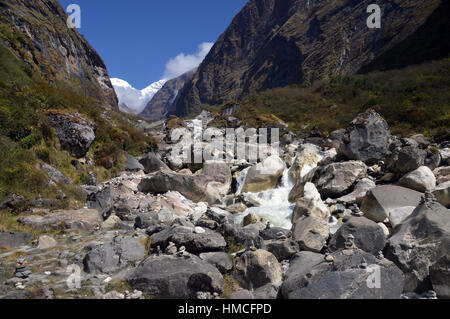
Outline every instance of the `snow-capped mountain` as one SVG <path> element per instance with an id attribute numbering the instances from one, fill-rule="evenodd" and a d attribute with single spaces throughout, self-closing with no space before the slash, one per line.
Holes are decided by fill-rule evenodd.
<path id="1" fill-rule="evenodd" d="M 153 97 L 163 86 L 166 82 L 168 81 L 164 79 L 156 82 L 147 87 L 142 90 L 139 90 L 131 86 L 127 81 L 117 78 L 112 78 L 111 81 L 116 93 L 119 100 L 119 106 L 123 112 L 133 113 L 138 114 L 143 111 L 147 104 Z"/>

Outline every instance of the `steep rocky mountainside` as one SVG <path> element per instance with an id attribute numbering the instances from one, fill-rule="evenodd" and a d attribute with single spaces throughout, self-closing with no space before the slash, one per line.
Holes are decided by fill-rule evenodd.
<path id="1" fill-rule="evenodd" d="M 173 107 L 172 107 L 184 86 L 192 77 L 196 70 L 192 70 L 178 77 L 167 82 L 155 95 L 152 99 L 147 105 L 143 112 L 139 115 L 145 119 L 151 121 L 158 121 L 166 117 L 170 113 L 174 111 Z"/>
<path id="2" fill-rule="evenodd" d="M 374 2 L 369 0 L 359 1 L 350 0 L 324 1 L 296 0 L 250 0 L 240 13 L 236 16 L 230 26 L 220 37 L 190 82 L 187 83 L 175 106 L 177 115 L 183 116 L 199 113 L 204 106 L 221 104 L 228 101 L 236 101 L 250 93 L 296 83 L 308 84 L 337 75 L 355 74 L 362 67 L 403 41 L 414 33 L 440 5 L 440 0 L 420 1 L 385 0 L 376 2 L 382 9 L 382 29 L 368 29 L 366 22 L 368 17 L 367 7 Z"/>
<path id="3" fill-rule="evenodd" d="M 70 81 L 70 86 L 77 86 L 85 93 L 109 105 L 114 109 L 118 108 L 118 102 L 105 65 L 101 58 L 97 53 L 76 29 L 67 28 L 67 14 L 57 0 L 0 0 L 0 35 L 1 43 L 6 46 L 18 57 L 24 61 L 35 70 L 40 70 L 49 81 Z"/>
<path id="4" fill-rule="evenodd" d="M 0 200 L 13 195 L 29 200 L 45 198 L 44 202 L 54 207 L 68 207 L 86 196 L 77 186 L 87 183 L 110 178 L 123 169 L 127 153 L 139 155 L 153 148 L 153 139 L 145 134 L 139 124 L 146 124 L 136 117 L 119 112 L 118 102 L 104 63 L 100 57 L 84 38 L 74 29 L 67 28 L 67 15 L 57 0 L 25 1 L 0 0 Z"/>

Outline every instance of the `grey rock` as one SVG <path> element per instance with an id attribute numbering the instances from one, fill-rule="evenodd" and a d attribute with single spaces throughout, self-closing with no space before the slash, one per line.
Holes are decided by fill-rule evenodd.
<path id="1" fill-rule="evenodd" d="M 141 261 L 145 256 L 145 249 L 136 239 L 129 237 L 116 237 L 111 241 L 99 246 L 90 251 L 85 257 L 83 261 L 85 271 L 88 273 L 111 273 L 125 267 L 131 263 Z"/>
<path id="2" fill-rule="evenodd" d="M 325 260 L 324 255 L 302 252 L 292 261 L 281 289 L 283 297 L 287 299 L 400 299 L 402 293 L 405 280 L 403 273 L 395 264 L 386 259 L 378 259 L 374 256 L 359 249 L 351 249 L 338 251 L 330 255 L 332 262 Z M 365 269 L 361 267 L 362 263 L 367 264 Z M 380 281 L 374 280 L 379 275 Z"/>
<path id="3" fill-rule="evenodd" d="M 267 284 L 274 284 L 280 286 L 282 279 L 282 271 L 281 266 L 275 256 L 269 252 L 264 250 L 251 251 L 251 250 L 244 253 L 238 260 L 235 268 L 236 276 L 242 287 L 250 289 L 255 289 L 263 286 Z"/>
<path id="4" fill-rule="evenodd" d="M 446 299 L 450 299 L 450 256 L 447 255 L 440 258 L 429 270 L 430 274 L 430 279 L 434 290 L 439 298 Z"/>
<path id="5" fill-rule="evenodd" d="M 352 204 L 356 203 L 360 205 L 364 197 L 366 196 L 367 192 L 375 188 L 376 186 L 375 182 L 370 179 L 366 178 L 364 178 L 357 183 L 353 192 L 347 195 L 341 197 L 337 199 L 337 202 Z"/>
<path id="6" fill-rule="evenodd" d="M 161 256 L 151 256 L 144 261 L 127 276 L 128 283 L 134 288 L 149 294 L 158 299 L 165 299 L 169 298 L 182 299 L 195 298 L 197 291 L 223 293 L 224 280 L 221 274 L 214 266 L 194 255 L 189 255 L 185 257 L 180 257 L 163 255 Z"/>
<path id="7" fill-rule="evenodd" d="M 350 234 L 354 236 L 355 238 L 354 242 L 357 247 L 367 252 L 375 255 L 385 247 L 386 239 L 385 235 L 381 227 L 376 223 L 364 217 L 351 217 L 331 238 L 329 245 L 330 250 L 334 251 L 345 248 L 345 242 Z"/>
<path id="8" fill-rule="evenodd" d="M 299 252 L 300 250 L 299 246 L 297 242 L 293 240 L 269 240 L 265 242 L 266 248 L 269 252 L 270 252 L 276 257 L 278 261 L 289 260 L 293 257 L 292 256 Z"/>
<path id="9" fill-rule="evenodd" d="M 351 162 L 334 163 L 323 167 L 319 167 L 316 171 L 312 182 L 315 184 L 321 195 L 327 197 L 336 198 L 348 194 L 357 181 L 357 180 L 365 177 L 367 173 L 367 167 L 364 163 L 356 161 L 349 161 Z"/>
<path id="10" fill-rule="evenodd" d="M 103 219 L 98 211 L 93 209 L 81 209 L 79 210 L 67 210 L 69 211 L 60 210 L 48 213 L 42 216 L 38 215 L 21 216 L 18 220 L 18 222 L 32 227 L 36 229 L 51 230 L 71 229 L 82 230 L 92 230 L 98 226 L 103 222 Z"/>
<path id="11" fill-rule="evenodd" d="M 442 184 L 438 185 L 433 193 L 433 194 L 436 198 L 437 201 L 448 208 L 450 208 L 450 181 Z"/>
<path id="12" fill-rule="evenodd" d="M 248 300 L 255 299 L 253 293 L 247 290 L 243 289 L 236 292 L 235 292 L 230 296 L 230 300 Z"/>
<path id="13" fill-rule="evenodd" d="M 348 129 L 348 132 L 343 139 L 344 143 L 340 143 L 339 154 L 342 156 L 350 160 L 359 160 L 368 163 L 375 163 L 385 157 L 391 140 L 391 134 L 387 123 L 379 114 L 374 111 L 368 111 L 368 112 L 361 114 L 353 121 Z"/>
<path id="14" fill-rule="evenodd" d="M 69 185 L 73 184 L 73 182 L 71 178 L 67 177 L 61 172 L 52 166 L 49 165 L 45 163 L 41 163 L 43 164 L 36 164 L 36 168 L 40 170 L 43 170 L 47 176 L 49 180 L 49 184 L 51 185 L 62 184 Z"/>
<path id="15" fill-rule="evenodd" d="M 413 145 L 409 145 L 411 146 L 400 147 L 394 150 L 391 155 L 387 157 L 386 162 L 387 168 L 396 173 L 400 173 L 405 174 L 414 170 L 424 165 L 427 152 Z"/>
<path id="16" fill-rule="evenodd" d="M 227 253 L 223 252 L 211 252 L 209 253 L 203 253 L 199 255 L 200 258 L 215 266 L 222 274 L 224 274 L 228 272 L 233 269 L 233 264 L 230 258 Z"/>
<path id="17" fill-rule="evenodd" d="M 2 232 L 4 231 L 0 232 L 0 247 L 5 247 L 9 249 L 12 249 L 23 246 L 29 242 L 34 238 L 33 234 L 22 232 Z"/>
<path id="18" fill-rule="evenodd" d="M 184 246 L 186 250 L 192 253 L 196 253 L 220 250 L 226 247 L 226 243 L 224 239 L 220 234 L 206 228 L 205 233 L 198 234 L 194 232 L 193 228 L 178 226 L 174 226 L 152 236 L 152 247 L 160 246 L 164 250 L 171 241 L 179 247 Z"/>
<path id="19" fill-rule="evenodd" d="M 131 154 L 125 154 L 126 159 L 125 166 L 126 171 L 136 172 L 144 170 L 144 166 L 140 163 L 139 162 L 135 157 L 130 155 Z"/>
<path id="20" fill-rule="evenodd" d="M 73 157 L 80 158 L 85 156 L 94 140 L 95 140 L 95 124 L 89 121 L 77 113 L 68 113 L 64 114 L 49 114 L 48 117 L 50 125 L 55 129 L 61 145 L 64 149 L 68 151 Z"/>
<path id="21" fill-rule="evenodd" d="M 163 162 L 153 153 L 148 153 L 147 155 L 142 158 L 139 162 L 143 166 L 145 173 L 149 174 L 152 173 L 163 170 L 164 171 L 170 171 L 170 168 Z"/>
<path id="22" fill-rule="evenodd" d="M 292 229 L 292 239 L 298 243 L 300 249 L 315 252 L 320 252 L 325 245 L 329 236 L 330 232 L 330 228 L 328 222 L 321 218 L 313 216 L 304 216 L 297 220 Z"/>
<path id="23" fill-rule="evenodd" d="M 420 202 L 422 194 L 416 191 L 403 187 L 391 185 L 381 185 L 369 191 L 362 201 L 361 209 L 364 213 L 366 217 L 376 222 L 384 222 L 386 218 L 388 218 L 393 210 L 403 207 L 407 207 L 411 206 L 416 207 Z"/>
<path id="24" fill-rule="evenodd" d="M 195 202 L 207 202 L 212 205 L 219 202 L 230 190 L 232 178 L 230 169 L 226 163 L 218 161 L 207 161 L 204 165 L 202 174 L 191 176 L 170 172 L 165 172 L 161 171 L 147 178 L 143 179 L 139 185 L 139 190 L 145 193 L 153 193 L 160 194 L 172 191 L 177 191 L 189 199 Z"/>
<path id="25" fill-rule="evenodd" d="M 423 193 L 426 191 L 432 191 L 436 186 L 436 180 L 435 176 L 431 170 L 431 169 L 426 166 L 422 166 L 417 169 L 409 173 L 400 179 L 399 183 L 400 185 Z"/>
<path id="26" fill-rule="evenodd" d="M 440 204 L 435 202 L 420 204 L 411 215 L 401 224 L 394 231 L 388 242 L 386 257 L 394 262 L 404 271 L 406 278 L 405 292 L 423 292 L 431 289 L 430 275 L 429 270 L 439 259 L 450 254 L 450 211 Z"/>

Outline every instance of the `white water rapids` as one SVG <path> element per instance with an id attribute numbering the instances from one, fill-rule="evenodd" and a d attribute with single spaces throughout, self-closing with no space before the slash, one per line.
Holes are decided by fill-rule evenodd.
<path id="1" fill-rule="evenodd" d="M 289 170 L 286 166 L 280 183 L 277 188 L 257 193 L 246 193 L 245 195 L 253 201 L 257 202 L 261 205 L 257 207 L 251 207 L 241 214 L 237 215 L 236 220 L 237 223 L 241 223 L 248 214 L 253 213 L 268 220 L 273 226 L 288 229 L 292 229 L 292 215 L 295 207 L 295 203 L 290 203 L 288 199 L 290 193 L 294 186 L 294 184 L 289 177 Z M 248 172 L 250 168 L 247 168 L 240 173 L 237 179 L 237 194 L 240 195 L 242 191 Z M 318 165 L 305 165 L 302 170 L 301 177 L 306 175 Z M 319 157 L 318 162 L 323 158 Z"/>

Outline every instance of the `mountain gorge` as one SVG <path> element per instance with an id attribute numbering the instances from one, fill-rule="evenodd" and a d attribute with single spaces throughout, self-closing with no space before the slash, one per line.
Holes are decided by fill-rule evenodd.
<path id="1" fill-rule="evenodd" d="M 175 106 L 177 116 L 197 114 L 205 107 L 222 104 L 229 101 L 238 101 L 249 94 L 273 88 L 294 84 L 309 85 L 320 80 L 329 79 L 333 76 L 355 74 L 365 65 L 402 42 L 417 30 L 441 4 L 440 0 L 422 1 L 380 1 L 376 3 L 382 8 L 382 19 L 383 27 L 379 29 L 368 29 L 366 22 L 368 17 L 367 8 L 372 2 L 368 0 L 360 1 L 347 0 L 331 1 L 289 0 L 250 0 L 220 37 L 191 80 L 186 85 Z"/>
<path id="2" fill-rule="evenodd" d="M 177 97 L 178 97 L 185 84 L 191 79 L 195 72 L 195 70 L 192 70 L 174 79 L 167 81 L 153 97 L 148 103 L 143 111 L 138 115 L 145 119 L 151 121 L 158 121 L 168 117 L 168 115 L 174 113 L 174 109 L 173 106 Z"/>

